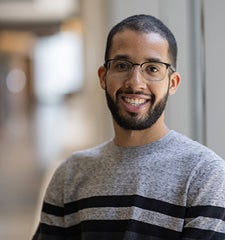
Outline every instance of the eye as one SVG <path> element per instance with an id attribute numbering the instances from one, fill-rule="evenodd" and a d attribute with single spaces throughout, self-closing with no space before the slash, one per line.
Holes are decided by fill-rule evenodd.
<path id="1" fill-rule="evenodd" d="M 116 71 L 122 72 L 123 71 L 129 71 L 131 67 L 132 67 L 130 63 L 125 61 L 119 61 L 117 60 L 113 62 L 113 69 Z"/>
<path id="2" fill-rule="evenodd" d="M 159 72 L 160 70 L 160 66 L 158 64 L 154 63 L 146 63 L 143 67 L 144 71 L 148 73 L 149 74 L 154 74 Z"/>

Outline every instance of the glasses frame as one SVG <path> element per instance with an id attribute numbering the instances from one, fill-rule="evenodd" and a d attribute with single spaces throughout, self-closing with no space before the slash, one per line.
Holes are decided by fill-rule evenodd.
<path id="1" fill-rule="evenodd" d="M 123 61 L 130 63 L 132 66 L 132 70 L 134 66 L 139 66 L 140 68 L 141 70 L 142 68 L 142 66 L 147 63 L 157 63 L 164 64 L 166 67 L 166 69 L 171 69 L 172 71 L 172 73 L 176 71 L 174 67 L 169 63 L 164 62 L 160 61 L 152 60 L 153 61 L 148 61 L 138 64 L 140 63 L 134 63 L 128 60 L 123 59 L 119 59 L 115 58 L 116 59 L 107 59 L 104 64 L 104 66 L 107 70 L 109 69 L 109 65 L 107 65 L 111 62 L 110 61 L 118 60 L 119 62 L 120 60 Z"/>

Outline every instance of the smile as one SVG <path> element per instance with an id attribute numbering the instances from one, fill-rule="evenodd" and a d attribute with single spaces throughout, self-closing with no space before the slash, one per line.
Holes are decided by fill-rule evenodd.
<path id="1" fill-rule="evenodd" d="M 139 98 L 135 98 L 123 97 L 123 100 L 127 103 L 132 105 L 135 106 L 141 105 L 147 102 L 148 100 L 147 99 Z"/>

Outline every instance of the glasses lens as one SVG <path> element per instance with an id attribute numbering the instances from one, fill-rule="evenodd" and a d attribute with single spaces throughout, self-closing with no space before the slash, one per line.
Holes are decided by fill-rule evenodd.
<path id="1" fill-rule="evenodd" d="M 122 60 L 110 60 L 108 63 L 108 67 L 110 75 L 113 77 L 119 78 L 122 79 L 128 78 L 133 66 L 132 63 Z"/>
<path id="2" fill-rule="evenodd" d="M 144 77 L 146 80 L 153 81 L 160 81 L 164 79 L 166 75 L 167 70 L 167 66 L 166 65 L 162 63 L 153 62 L 149 62 L 141 65 L 141 69 Z"/>

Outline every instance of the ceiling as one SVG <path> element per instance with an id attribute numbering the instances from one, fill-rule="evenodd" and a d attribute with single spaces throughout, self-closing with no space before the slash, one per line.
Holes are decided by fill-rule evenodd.
<path id="1" fill-rule="evenodd" d="M 56 22 L 61 21 L 71 16 L 73 16 L 79 12 L 79 0 L 0 0 L 0 24 L 18 24 L 16 25 L 27 23 L 33 24 L 31 23 Z"/>

